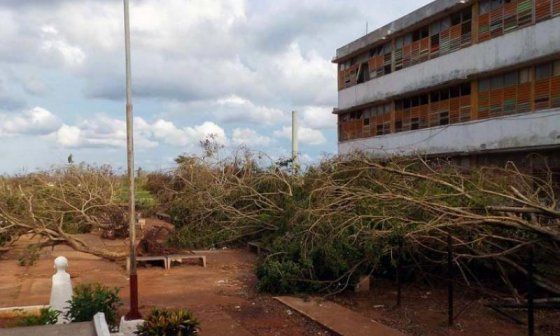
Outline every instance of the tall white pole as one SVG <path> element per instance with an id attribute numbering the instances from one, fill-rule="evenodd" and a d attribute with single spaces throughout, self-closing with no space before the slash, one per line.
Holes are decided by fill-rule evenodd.
<path id="1" fill-rule="evenodd" d="M 136 258 L 136 223 L 135 200 L 134 151 L 133 128 L 133 112 L 132 97 L 131 74 L 130 20 L 129 11 L 129 0 L 124 0 L 124 6 L 125 47 L 126 69 L 126 117 L 127 139 L 127 165 L 129 184 L 128 197 L 129 195 L 129 229 L 130 251 L 130 266 L 129 270 L 130 294 L 130 310 L 126 316 L 126 320 L 133 320 L 141 318 L 138 308 L 138 286 Z"/>
<path id="2" fill-rule="evenodd" d="M 297 113 L 296 111 L 292 111 L 292 165 L 294 174 L 297 174 L 299 167 L 299 157 L 298 151 L 299 153 L 298 138 L 298 128 Z"/>

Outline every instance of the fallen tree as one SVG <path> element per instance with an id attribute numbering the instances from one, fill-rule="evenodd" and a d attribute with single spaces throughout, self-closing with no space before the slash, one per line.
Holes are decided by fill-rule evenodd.
<path id="1" fill-rule="evenodd" d="M 558 208 L 558 186 L 554 184 L 551 172 L 536 176 L 519 171 L 515 166 L 480 168 L 464 171 L 445 161 L 430 161 L 419 158 L 382 162 L 370 156 L 357 154 L 351 157 L 329 159 L 309 168 L 303 175 L 295 176 L 274 164 L 263 167 L 251 156 L 234 157 L 212 165 L 197 158 L 184 159 L 175 171 L 153 174 L 147 179 L 164 183 L 154 183 L 152 192 L 158 195 L 179 229 L 172 243 L 182 247 L 204 247 L 258 240 L 272 253 L 262 260 L 258 269 L 261 289 L 274 292 L 312 291 L 339 292 L 357 280 L 358 275 L 372 273 L 389 275 L 394 272 L 398 246 L 404 246 L 404 260 L 414 271 L 414 276 L 437 274 L 445 265 L 448 235 L 450 235 L 455 252 L 454 262 L 466 284 L 484 287 L 498 280 L 515 295 L 522 286 L 519 280 L 526 272 L 526 256 L 529 248 L 535 250 L 538 273 L 535 278 L 540 287 L 550 292 L 560 294 L 558 267 L 558 245 L 560 241 L 560 212 Z"/>
<path id="2" fill-rule="evenodd" d="M 95 167 L 84 165 L 68 165 L 68 166 L 47 171 L 16 176 L 0 178 L 0 236 L 6 250 L 23 235 L 38 237 L 41 246 L 65 244 L 79 251 L 96 255 L 111 260 L 123 259 L 126 254 L 111 251 L 95 246 L 91 246 L 75 235 L 99 230 L 126 230 L 126 211 L 120 199 L 121 181 L 120 177 L 114 174 L 110 167 Z"/>

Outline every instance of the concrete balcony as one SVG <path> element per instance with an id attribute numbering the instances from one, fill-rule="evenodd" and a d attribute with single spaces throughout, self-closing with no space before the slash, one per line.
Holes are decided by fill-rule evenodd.
<path id="1" fill-rule="evenodd" d="M 524 114 L 506 116 L 457 124 L 435 127 L 347 141 L 339 143 L 339 154 L 347 154 L 358 150 L 372 153 L 381 157 L 399 155 L 468 154 L 477 154 L 487 152 L 496 152 L 513 150 L 534 149 L 560 147 L 560 108 Z"/>
<path id="2" fill-rule="evenodd" d="M 416 65 L 397 71 L 385 76 L 339 91 L 338 100 L 338 108 L 342 110 L 368 103 L 383 100 L 443 84 L 467 79 L 476 75 L 482 74 L 560 54 L 560 16 L 504 35 Z"/>

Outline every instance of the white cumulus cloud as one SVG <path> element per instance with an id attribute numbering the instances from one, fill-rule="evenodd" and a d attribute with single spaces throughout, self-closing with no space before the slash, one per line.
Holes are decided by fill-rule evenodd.
<path id="1" fill-rule="evenodd" d="M 46 135 L 51 133 L 59 128 L 61 124 L 61 122 L 56 116 L 46 109 L 39 107 L 34 107 L 34 108 L 15 114 L 0 114 L 0 136 L 32 135 Z"/>
<path id="2" fill-rule="evenodd" d="M 312 129 L 307 127 L 299 127 L 298 134 L 299 142 L 303 144 L 314 145 L 320 145 L 325 143 L 326 139 L 322 132 L 319 130 Z M 273 132 L 275 136 L 284 138 L 291 139 L 292 135 L 292 130 L 291 126 L 286 126 L 279 130 Z"/>
<path id="3" fill-rule="evenodd" d="M 232 143 L 235 145 L 242 146 L 240 145 L 251 147 L 253 148 L 256 147 L 268 146 L 272 141 L 271 137 L 260 135 L 254 130 L 247 128 L 237 128 L 233 130 Z"/>
<path id="4" fill-rule="evenodd" d="M 163 144 L 183 148 L 188 151 L 194 150 L 200 145 L 200 141 L 212 138 L 219 144 L 226 145 L 228 140 L 224 130 L 214 122 L 207 122 L 190 127 L 179 128 L 172 122 L 161 119 L 149 122 L 137 116 L 134 120 L 135 145 L 139 148 L 153 148 Z M 98 115 L 94 118 L 82 122 L 77 125 L 62 125 L 56 132 L 56 141 L 60 146 L 77 148 L 84 147 L 124 147 L 126 143 L 126 124 L 123 120 L 111 118 L 104 115 Z"/>

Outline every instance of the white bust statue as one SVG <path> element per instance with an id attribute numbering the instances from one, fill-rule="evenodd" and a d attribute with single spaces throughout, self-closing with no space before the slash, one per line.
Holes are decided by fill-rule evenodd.
<path id="1" fill-rule="evenodd" d="M 72 287 L 70 275 L 66 271 L 68 264 L 67 258 L 60 256 L 54 260 L 54 268 L 56 269 L 56 273 L 52 277 L 52 285 L 50 301 L 50 307 L 55 310 L 59 311 L 61 313 L 58 318 L 58 324 L 68 322 L 63 315 L 68 311 L 69 304 L 66 302 L 72 299 Z"/>

